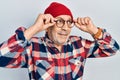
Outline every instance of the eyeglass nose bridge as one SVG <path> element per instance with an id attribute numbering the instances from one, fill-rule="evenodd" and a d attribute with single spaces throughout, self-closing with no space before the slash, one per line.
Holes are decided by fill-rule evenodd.
<path id="1" fill-rule="evenodd" d="M 61 27 L 62 28 L 66 29 L 69 28 L 68 21 L 65 21 L 65 19 Z"/>
<path id="2" fill-rule="evenodd" d="M 63 20 L 63 24 L 62 27 L 65 26 L 66 23 L 68 27 L 69 26 L 68 23 L 68 21 Z"/>

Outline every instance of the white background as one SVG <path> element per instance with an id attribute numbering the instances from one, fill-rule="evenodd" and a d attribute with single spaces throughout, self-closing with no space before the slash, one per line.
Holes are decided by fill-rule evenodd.
<path id="1" fill-rule="evenodd" d="M 81 17 L 90 16 L 96 26 L 107 29 L 107 30 L 120 45 L 120 37 L 119 39 L 120 33 L 120 1 L 118 0 L 1 0 L 0 3 L 0 43 L 1 43 L 6 40 L 12 35 L 14 34 L 14 32 L 18 27 L 23 26 L 27 28 L 33 24 L 35 20 L 39 13 L 43 13 L 45 8 L 53 1 L 61 2 L 62 3 L 68 6 L 71 10 L 73 12 L 74 18 Z M 120 80 L 120 52 L 117 52 L 117 54 L 111 57 L 105 58 L 91 59 L 87 59 L 86 66 L 85 64 L 85 69 L 84 73 L 83 80 Z M 12 69 L 0 68 L 0 80 L 29 80 L 28 73 L 27 69 Z M 81 31 L 74 27 L 71 34 L 81 36 L 88 39 L 92 39 L 92 37 L 88 34 Z M 44 34 L 44 32 L 39 33 L 41 34 L 35 35 L 38 36 L 43 36 Z"/>

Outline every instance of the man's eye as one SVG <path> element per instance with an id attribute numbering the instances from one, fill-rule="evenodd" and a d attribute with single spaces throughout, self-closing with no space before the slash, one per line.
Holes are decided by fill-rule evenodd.
<path id="1" fill-rule="evenodd" d="M 58 20 L 55 22 L 59 23 L 63 23 L 63 21 L 62 20 Z"/>
<path id="2" fill-rule="evenodd" d="M 67 21 L 68 24 L 72 24 L 72 21 Z"/>

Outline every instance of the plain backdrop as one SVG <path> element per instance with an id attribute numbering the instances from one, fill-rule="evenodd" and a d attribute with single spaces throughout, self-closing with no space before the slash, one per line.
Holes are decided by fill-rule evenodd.
<path id="1" fill-rule="evenodd" d="M 119 39 L 120 33 L 120 0 L 0 0 L 0 43 L 7 40 L 8 38 L 14 34 L 14 32 L 18 27 L 23 26 L 27 28 L 33 24 L 39 13 L 43 13 L 45 8 L 53 1 L 60 2 L 68 6 L 71 10 L 73 12 L 74 18 L 81 17 L 83 17 L 90 16 L 96 26 L 107 29 L 107 30 L 120 45 L 120 37 Z M 120 52 L 117 52 L 117 54 L 111 57 L 105 58 L 87 59 L 86 66 L 85 64 L 85 69 L 84 73 L 83 80 L 120 80 Z M 12 69 L 0 68 L 0 80 L 29 80 L 28 74 L 28 70 L 26 69 Z M 74 27 L 71 34 L 74 35 L 82 36 L 82 37 L 93 40 L 91 36 L 91 35 L 88 34 L 81 31 Z M 44 31 L 36 35 L 37 36 L 44 36 Z"/>

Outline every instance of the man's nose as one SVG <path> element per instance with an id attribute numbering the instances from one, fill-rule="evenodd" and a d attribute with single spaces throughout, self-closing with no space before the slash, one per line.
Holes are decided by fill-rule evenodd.
<path id="1" fill-rule="evenodd" d="M 62 29 L 67 30 L 68 28 L 68 24 L 65 22 L 62 28 Z"/>

